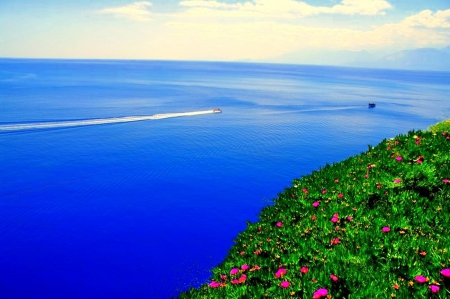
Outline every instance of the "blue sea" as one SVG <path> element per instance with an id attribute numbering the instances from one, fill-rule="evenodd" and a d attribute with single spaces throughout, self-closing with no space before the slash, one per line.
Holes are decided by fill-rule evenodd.
<path id="1" fill-rule="evenodd" d="M 270 64 L 162 61 L 68 60 L 40 60 L 0 59 L 0 298 L 169 298 L 208 281 L 211 269 L 223 261 L 237 234 L 246 228 L 246 221 L 257 221 L 258 212 L 296 179 L 321 167 L 359 153 L 387 138 L 416 129 L 427 129 L 429 125 L 450 117 L 450 73 Z M 222 113 L 107 124 L 114 118 L 207 110 L 221 107 Z M 33 127 L 36 123 L 52 124 L 44 128 Z M 74 123 L 70 128 L 59 125 L 68 122 Z M 369 101 L 376 103 L 376 108 L 368 108 Z M 91 121 L 91 125 L 79 125 Z"/>

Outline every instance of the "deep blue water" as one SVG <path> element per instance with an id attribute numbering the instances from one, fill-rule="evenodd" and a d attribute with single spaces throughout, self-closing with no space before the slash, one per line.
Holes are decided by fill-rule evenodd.
<path id="1" fill-rule="evenodd" d="M 39 60 L 17 60 L 1 59 L 0 64 L 0 298 L 168 298 L 208 280 L 209 270 L 223 260 L 239 231 L 246 228 L 245 220 L 256 221 L 258 212 L 297 178 L 328 163 L 336 162 L 366 150 L 368 145 L 413 129 L 421 129 L 450 116 L 450 73 L 384 70 L 310 66 L 198 62 Z M 8 132 L 1 132 L 1 126 L 28 123 L 146 115 L 211 109 L 219 106 L 224 113 L 127 123 Z M 367 108 L 368 102 L 376 102 L 376 109 Z"/>

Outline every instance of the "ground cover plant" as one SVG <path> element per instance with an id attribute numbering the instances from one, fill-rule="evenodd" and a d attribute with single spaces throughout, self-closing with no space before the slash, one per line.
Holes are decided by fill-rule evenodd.
<path id="1" fill-rule="evenodd" d="M 180 298 L 412 298 L 450 298 L 450 133 L 448 125 L 438 124 L 430 131 L 412 131 L 407 134 L 384 140 L 375 147 L 369 146 L 368 151 L 334 164 L 327 165 L 319 170 L 295 180 L 291 186 L 278 195 L 273 204 L 262 209 L 257 222 L 248 224 L 246 230 L 240 233 L 225 260 L 214 269 L 210 283 L 181 294 Z"/>

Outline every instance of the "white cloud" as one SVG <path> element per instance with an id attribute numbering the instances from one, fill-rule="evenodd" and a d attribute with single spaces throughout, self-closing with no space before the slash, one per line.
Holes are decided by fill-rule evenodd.
<path id="1" fill-rule="evenodd" d="M 366 50 L 400 49 L 431 46 L 436 47 L 448 45 L 450 38 L 450 30 L 440 30 L 449 26 L 447 16 L 450 10 L 433 13 L 422 12 L 395 23 L 383 25 L 365 29 L 331 27 L 307 26 L 299 20 L 295 22 L 285 22 L 271 19 L 263 20 L 254 18 L 224 22 L 220 20 L 199 18 L 194 19 L 178 18 L 166 23 L 167 33 L 170 39 L 165 48 L 166 53 L 172 59 L 186 59 L 229 60 L 250 59 L 261 60 L 307 49 L 351 50 L 355 51 Z M 367 5 L 363 7 L 370 10 L 364 13 L 373 12 L 380 9 L 371 10 Z M 342 3 L 348 4 L 351 2 L 343 1 Z M 256 3 L 265 0 L 255 0 Z M 276 0 L 280 1 L 293 1 L 287 0 Z M 211 1 L 198 1 L 202 2 L 213 2 Z"/>
<path id="2" fill-rule="evenodd" d="M 404 24 L 411 27 L 439 28 L 450 28 L 450 9 L 443 11 L 439 11 L 434 14 L 429 10 L 425 10 L 417 14 L 407 18 L 403 22 Z"/>
<path id="3" fill-rule="evenodd" d="M 331 7 L 323 6 L 313 6 L 301 1 L 291 0 L 255 0 L 249 2 L 234 4 L 229 4 L 212 0 L 190 0 L 180 2 L 180 5 L 188 8 L 187 15 L 198 17 L 207 15 L 217 17 L 240 18 L 244 17 L 249 18 L 261 17 L 268 18 L 293 18 L 301 16 L 305 16 L 321 14 L 337 14 L 352 15 L 356 14 L 365 15 L 383 15 L 387 9 L 392 8 L 388 1 L 384 0 L 342 0 L 340 4 L 335 5 Z"/>
<path id="4" fill-rule="evenodd" d="M 114 16 L 118 18 L 124 18 L 139 21 L 147 21 L 151 20 L 151 14 L 148 8 L 153 4 L 149 2 L 136 2 L 129 5 L 119 7 L 107 8 L 101 10 L 98 12 L 105 14 L 109 14 Z"/>
<path id="5" fill-rule="evenodd" d="M 369 15 L 384 15 L 386 10 L 392 8 L 391 4 L 384 0 L 342 0 L 341 4 L 335 5 L 328 12 L 325 8 L 325 12 L 334 13 L 348 14 L 352 15 L 354 14 Z"/>

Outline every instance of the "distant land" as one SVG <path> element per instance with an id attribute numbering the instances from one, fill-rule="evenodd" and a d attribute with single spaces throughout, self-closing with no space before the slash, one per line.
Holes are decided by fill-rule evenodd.
<path id="1" fill-rule="evenodd" d="M 433 48 L 421 48 L 401 51 L 386 55 L 386 53 L 371 53 L 367 51 L 318 51 L 314 53 L 298 52 L 290 53 L 267 60 L 264 62 L 301 64 L 324 65 L 346 66 L 357 67 L 378 68 L 393 69 L 418 70 L 446 71 L 450 71 L 450 46 L 441 49 Z"/>

